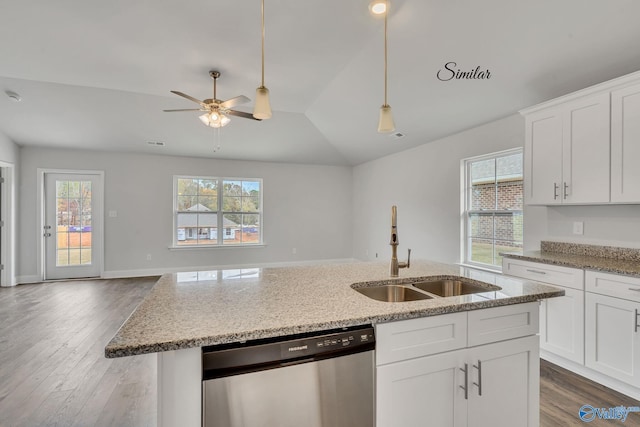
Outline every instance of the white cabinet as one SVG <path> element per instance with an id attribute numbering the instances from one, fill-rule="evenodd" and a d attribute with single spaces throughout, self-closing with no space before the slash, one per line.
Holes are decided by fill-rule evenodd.
<path id="1" fill-rule="evenodd" d="M 539 418 L 539 346 L 536 334 L 538 321 L 538 304 L 534 302 L 493 308 L 376 325 L 377 346 L 377 386 L 377 427 L 404 427 L 429 425 L 458 427 L 465 426 L 485 427 L 504 426 L 537 426 Z M 429 346 L 429 341 L 438 342 L 437 335 L 427 331 L 451 329 L 445 337 L 461 336 L 452 330 L 462 331 L 458 325 L 461 315 L 465 316 L 466 325 L 464 342 L 456 344 L 460 349 L 443 351 Z M 406 359 L 384 356 L 381 362 L 378 354 L 402 354 L 409 346 L 401 339 L 405 333 L 417 338 L 418 353 L 406 354 Z M 451 344 L 451 338 L 444 338 Z M 401 350 L 394 353 L 396 347 Z"/>
<path id="2" fill-rule="evenodd" d="M 624 203 L 640 203 L 640 152 L 640 84 L 636 84 L 611 92 L 611 202 Z"/>
<path id="3" fill-rule="evenodd" d="M 608 92 L 583 97 L 529 113 L 525 111 L 525 197 L 525 203 L 543 205 L 608 203 L 610 199 L 610 96 Z"/>
<path id="4" fill-rule="evenodd" d="M 542 300 L 540 310 L 540 348 L 549 352 L 580 364 L 584 364 L 584 270 L 525 261 L 504 257 L 503 262 L 503 273 L 509 275 L 542 282 L 561 287 L 565 292 L 565 296 Z"/>
<path id="5" fill-rule="evenodd" d="M 640 387 L 640 280 L 622 276 L 593 272 L 587 272 L 586 317 L 586 366 L 592 369 L 636 387 Z M 605 292 L 612 296 L 600 294 Z"/>

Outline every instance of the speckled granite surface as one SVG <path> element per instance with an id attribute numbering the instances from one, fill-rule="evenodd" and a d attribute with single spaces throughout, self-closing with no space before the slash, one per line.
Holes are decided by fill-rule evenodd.
<path id="1" fill-rule="evenodd" d="M 399 278 L 390 279 L 387 262 L 338 264 L 315 266 L 236 270 L 170 274 L 163 275 L 149 294 L 122 326 L 105 348 L 105 355 L 110 358 L 204 346 L 365 324 L 382 322 L 535 301 L 565 294 L 561 289 L 538 283 L 460 267 L 424 261 L 415 261 L 408 269 L 402 269 Z M 355 291 L 350 285 L 370 286 L 380 282 L 410 282 L 418 279 L 441 275 L 462 276 L 499 286 L 502 290 L 470 295 L 407 302 L 391 303 L 375 301 Z"/>
<path id="2" fill-rule="evenodd" d="M 636 277 L 640 277 L 640 249 L 626 248 L 558 242 L 542 241 L 541 246 L 541 251 L 532 251 L 521 254 L 506 253 L 502 254 L 507 257 L 529 261 L 599 271 Z"/>

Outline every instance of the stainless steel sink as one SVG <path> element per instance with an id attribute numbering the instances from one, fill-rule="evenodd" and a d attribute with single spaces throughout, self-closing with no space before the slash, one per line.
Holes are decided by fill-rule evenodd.
<path id="1" fill-rule="evenodd" d="M 449 279 L 443 280 L 425 281 L 412 283 L 412 286 L 435 295 L 443 297 L 447 297 L 502 290 L 497 286 L 488 284 L 480 285 L 461 280 Z"/>
<path id="2" fill-rule="evenodd" d="M 356 291 L 372 299 L 384 302 L 398 302 L 415 301 L 427 299 L 432 299 L 433 297 L 404 285 L 382 285 L 380 286 L 355 288 Z"/>

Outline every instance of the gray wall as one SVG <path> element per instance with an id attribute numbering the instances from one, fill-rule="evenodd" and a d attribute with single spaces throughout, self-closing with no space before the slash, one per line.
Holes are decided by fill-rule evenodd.
<path id="1" fill-rule="evenodd" d="M 481 126 L 399 153 L 356 166 L 353 175 L 354 214 L 353 233 L 354 257 L 361 259 L 385 259 L 390 259 L 390 210 L 392 205 L 398 205 L 399 253 L 404 260 L 407 248 L 412 248 L 412 256 L 451 263 L 460 262 L 461 208 L 461 159 L 524 146 L 524 119 L 517 114 L 506 118 Z"/>
<path id="2" fill-rule="evenodd" d="M 342 167 L 250 162 L 138 154 L 35 148 L 23 148 L 21 155 L 21 191 L 20 210 L 22 219 L 19 230 L 20 240 L 18 274 L 23 282 L 37 280 L 38 268 L 35 253 L 40 236 L 37 210 L 37 168 L 99 170 L 105 171 L 105 277 L 127 275 L 156 274 L 161 272 L 224 266 L 241 266 L 277 263 L 291 263 L 316 260 L 350 259 L 352 254 L 350 229 L 352 220 L 351 187 L 351 167 Z M 264 236 L 266 247 L 169 250 L 172 240 L 173 175 L 196 175 L 264 178 Z M 117 211 L 117 218 L 110 218 L 106 213 L 111 210 Z M 147 261 L 147 254 L 152 254 L 152 261 Z"/>

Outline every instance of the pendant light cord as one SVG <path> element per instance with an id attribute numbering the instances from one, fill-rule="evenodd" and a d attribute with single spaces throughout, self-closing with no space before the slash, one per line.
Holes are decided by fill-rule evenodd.
<path id="1" fill-rule="evenodd" d="M 388 106 L 387 97 L 387 73 L 388 75 L 387 66 L 387 58 L 388 54 L 387 41 L 387 18 L 389 11 L 389 4 L 388 0 L 386 2 L 386 9 L 384 19 L 384 106 Z"/>
<path id="2" fill-rule="evenodd" d="M 262 0 L 261 5 L 261 13 L 262 19 L 261 23 L 262 29 L 262 43 L 261 47 L 262 51 L 262 68 L 261 83 L 261 87 L 264 87 L 264 82 L 265 54 L 265 50 L 264 46 L 265 40 L 265 35 L 264 14 L 264 0 Z"/>

